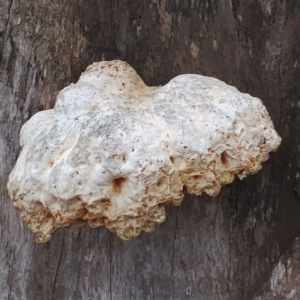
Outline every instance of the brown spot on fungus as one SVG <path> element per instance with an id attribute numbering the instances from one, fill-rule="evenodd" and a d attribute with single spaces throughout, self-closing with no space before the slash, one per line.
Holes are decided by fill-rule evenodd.
<path id="1" fill-rule="evenodd" d="M 163 184 L 164 183 L 164 179 L 160 179 L 156 184 L 157 187 L 161 187 Z"/>
<path id="2" fill-rule="evenodd" d="M 117 178 L 112 181 L 113 191 L 118 194 L 120 194 L 122 190 L 122 187 L 126 180 L 125 178 L 124 178 L 121 177 Z"/>
<path id="3" fill-rule="evenodd" d="M 229 161 L 229 156 L 226 151 L 223 151 L 221 154 L 221 161 L 223 165 L 227 166 L 227 165 Z"/>
<path id="4" fill-rule="evenodd" d="M 108 198 L 104 198 L 102 199 L 101 200 L 101 206 L 105 209 L 103 210 L 108 210 L 111 205 L 111 200 Z"/>

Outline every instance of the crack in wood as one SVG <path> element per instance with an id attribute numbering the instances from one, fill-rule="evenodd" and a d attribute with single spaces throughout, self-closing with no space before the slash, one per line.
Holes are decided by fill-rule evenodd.
<path id="1" fill-rule="evenodd" d="M 64 246 L 65 232 L 63 232 L 62 245 L 59 259 L 57 267 L 55 274 L 53 287 L 52 296 L 52 300 L 56 300 L 54 298 L 55 291 L 55 287 L 57 282 L 57 278 L 58 272 L 59 271 L 62 259 L 63 249 L 64 251 Z"/>
<path id="2" fill-rule="evenodd" d="M 11 13 L 13 2 L 15 0 L 12 0 L 10 4 L 9 3 L 8 15 L 7 22 L 6 22 L 4 31 L 6 32 L 10 21 Z"/>
<path id="3" fill-rule="evenodd" d="M 15 255 L 13 255 L 11 266 L 11 270 L 9 278 L 9 289 L 8 300 L 12 299 L 11 298 L 11 294 L 13 285 L 13 279 L 12 281 L 14 268 Z"/>
<path id="4" fill-rule="evenodd" d="M 178 226 L 179 209 L 179 206 L 178 208 L 177 206 L 176 211 L 175 228 L 173 238 L 172 252 L 171 269 L 171 278 L 174 278 L 174 267 L 175 255 L 176 239 L 177 232 Z"/>
<path id="5" fill-rule="evenodd" d="M 110 233 L 109 246 L 109 253 L 110 257 L 109 262 L 110 260 L 109 267 L 109 283 L 110 287 L 109 285 L 110 296 L 110 300 L 112 300 L 112 233 Z"/>

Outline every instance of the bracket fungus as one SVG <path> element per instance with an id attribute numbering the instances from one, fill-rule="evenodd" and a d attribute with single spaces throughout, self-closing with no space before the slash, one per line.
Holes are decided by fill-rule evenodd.
<path id="1" fill-rule="evenodd" d="M 260 99 L 245 94 L 217 79 L 198 75 L 179 75 L 164 86 L 148 87 L 131 67 L 124 61 L 96 62 L 87 68 L 77 83 L 64 88 L 58 95 L 54 109 L 38 112 L 22 127 L 20 139 L 22 150 L 8 181 L 8 190 L 14 206 L 21 210 L 21 216 L 35 234 L 37 242 L 47 242 L 58 227 L 74 227 L 86 224 L 92 227 L 104 226 L 123 239 L 130 239 L 139 235 L 141 231 L 152 232 L 155 226 L 165 220 L 165 204 L 181 205 L 183 197 L 183 187 L 189 194 L 216 196 L 223 185 L 231 183 L 236 175 L 241 179 L 260 170 L 262 162 L 268 160 L 268 153 L 276 150 L 281 141 L 265 108 Z"/>

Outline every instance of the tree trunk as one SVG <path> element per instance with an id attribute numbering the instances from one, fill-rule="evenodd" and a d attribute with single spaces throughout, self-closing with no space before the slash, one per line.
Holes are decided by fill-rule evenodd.
<path id="1" fill-rule="evenodd" d="M 56 299 L 176 299 L 230 300 L 253 299 L 265 290 L 270 290 L 271 299 L 281 299 L 283 291 L 270 286 L 270 277 L 280 258 L 292 244 L 300 229 L 300 145 L 299 136 L 300 116 L 300 33 L 300 3 L 295 0 L 160 0 L 119 1 L 81 0 L 76 1 L 58 0 L 51 1 L 3 0 L 0 4 L 0 148 L 0 299 Z M 12 207 L 5 184 L 19 153 L 19 132 L 23 123 L 39 110 L 52 108 L 59 90 L 78 79 L 79 75 L 89 64 L 102 58 L 127 60 L 149 85 L 164 84 L 178 74 L 194 73 L 216 77 L 254 96 L 260 97 L 266 106 L 283 141 L 279 149 L 264 165 L 262 171 L 241 181 L 237 180 L 231 185 L 224 188 L 217 198 L 186 196 L 181 207 L 168 207 L 167 220 L 152 234 L 144 234 L 132 241 L 124 242 L 103 228 L 93 229 L 87 227 L 75 230 L 59 230 L 48 244 L 36 244 L 26 225 L 21 220 L 18 212 Z M 300 294 L 294 294 L 292 299 L 300 299 Z"/>

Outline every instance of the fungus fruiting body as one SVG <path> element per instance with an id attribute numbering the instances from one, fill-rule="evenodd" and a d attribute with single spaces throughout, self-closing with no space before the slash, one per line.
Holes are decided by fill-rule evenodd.
<path id="1" fill-rule="evenodd" d="M 165 204 L 179 205 L 183 198 L 183 187 L 189 194 L 216 196 L 223 185 L 231 183 L 236 175 L 241 178 L 259 171 L 262 163 L 268 159 L 268 153 L 276 150 L 281 141 L 261 100 L 243 93 L 219 80 L 199 75 L 179 75 L 164 86 L 148 87 L 127 63 L 120 61 L 94 63 L 82 74 L 78 82 L 63 89 L 58 95 L 54 109 L 43 111 L 36 114 L 21 128 L 21 139 L 22 151 L 12 172 L 9 177 L 8 190 L 14 206 L 21 210 L 21 215 L 35 235 L 38 242 L 47 242 L 58 227 L 74 227 L 86 224 L 92 227 L 104 226 L 123 239 L 130 239 L 139 235 L 141 231 L 152 232 L 155 226 L 165 220 Z"/>

